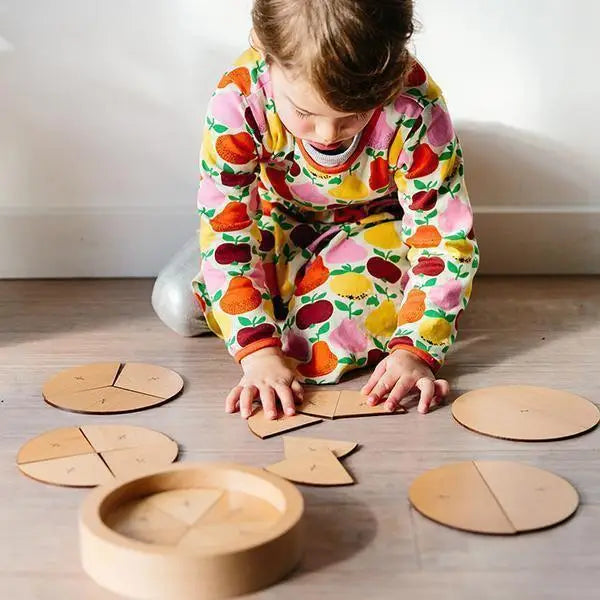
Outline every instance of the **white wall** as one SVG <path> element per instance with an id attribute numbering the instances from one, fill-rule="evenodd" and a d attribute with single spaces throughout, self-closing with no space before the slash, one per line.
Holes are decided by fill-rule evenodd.
<path id="1" fill-rule="evenodd" d="M 246 44 L 251 0 L 0 0 L 0 277 L 152 275 L 195 230 L 196 165 L 205 104 L 222 70 Z M 600 174 L 593 166 L 600 155 L 600 124 L 595 109 L 600 100 L 600 81 L 594 74 L 600 43 L 596 30 L 600 17 L 600 5 L 593 0 L 575 0 L 568 6 L 556 0 L 418 0 L 417 9 L 424 28 L 415 40 L 416 52 L 442 85 L 465 146 L 468 180 L 484 254 L 484 272 L 600 272 Z"/>

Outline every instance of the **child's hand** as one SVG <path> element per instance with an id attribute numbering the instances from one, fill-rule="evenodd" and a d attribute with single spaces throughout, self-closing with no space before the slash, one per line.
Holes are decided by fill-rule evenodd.
<path id="1" fill-rule="evenodd" d="M 266 348 L 255 352 L 241 360 L 244 375 L 237 386 L 233 388 L 226 398 L 226 411 L 230 413 L 240 410 L 242 418 L 247 419 L 252 413 L 252 405 L 255 398 L 259 395 L 266 417 L 274 420 L 277 416 L 277 397 L 280 402 L 285 414 L 290 416 L 295 414 L 295 406 L 294 393 L 301 402 L 303 394 L 303 387 L 295 378 L 294 372 L 286 366 L 280 350 L 276 348 Z"/>
<path id="2" fill-rule="evenodd" d="M 395 411 L 402 399 L 416 389 L 420 390 L 420 398 L 418 406 L 418 411 L 425 414 L 433 401 L 445 397 L 449 392 L 449 385 L 447 381 L 442 379 L 436 380 L 430 368 L 421 360 L 409 352 L 399 349 L 388 356 L 378 364 L 368 381 L 362 389 L 362 393 L 369 396 L 369 404 L 374 405 L 383 402 L 386 395 L 385 408 L 391 411 Z"/>

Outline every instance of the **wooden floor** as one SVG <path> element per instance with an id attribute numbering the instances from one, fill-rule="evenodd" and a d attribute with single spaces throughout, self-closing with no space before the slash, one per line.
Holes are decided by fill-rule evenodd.
<path id="1" fill-rule="evenodd" d="M 325 422 L 306 431 L 306 435 L 358 440 L 364 447 L 345 462 L 359 482 L 348 488 L 302 488 L 307 503 L 308 551 L 301 568 L 283 583 L 252 597 L 276 600 L 394 598 L 462 600 L 598 598 L 600 563 L 600 430 L 563 442 L 526 444 L 504 441 L 473 434 L 453 422 L 448 406 L 424 417 L 412 410 L 403 416 Z M 61 426 L 115 421 L 158 428 L 177 440 L 183 448 L 182 460 L 226 459 L 263 467 L 282 455 L 281 438 L 262 441 L 250 434 L 241 419 L 223 413 L 223 398 L 239 373 L 220 341 L 213 338 L 182 339 L 170 332 L 154 317 L 149 301 L 152 282 L 145 280 L 0 282 L 0 593 L 6 600 L 115 599 L 84 576 L 78 561 L 77 510 L 87 491 L 45 486 L 18 474 L 14 457 L 21 443 L 45 430 Z M 453 386 L 453 395 L 477 387 L 509 383 L 548 385 L 572 391 L 600 403 L 600 278 L 478 278 L 470 309 L 462 321 L 462 334 L 443 372 Z M 432 523 L 409 508 L 406 491 L 412 479 L 425 470 L 452 461 L 486 458 L 515 459 L 548 469 L 569 479 L 581 493 L 582 505 L 573 519 L 555 529 L 514 537 L 489 537 L 455 531 Z M 85 417 L 51 408 L 42 401 L 40 390 L 45 378 L 68 366 L 104 360 L 156 362 L 179 371 L 187 382 L 183 396 L 157 409 L 118 417 Z M 346 388 L 357 388 L 365 376 L 341 384 Z"/>

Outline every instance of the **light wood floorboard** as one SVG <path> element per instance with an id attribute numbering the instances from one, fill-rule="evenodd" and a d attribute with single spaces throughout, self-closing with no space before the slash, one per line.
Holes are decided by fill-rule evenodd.
<path id="1" fill-rule="evenodd" d="M 412 410 L 405 416 L 344 420 L 324 423 L 306 430 L 302 435 L 358 440 L 364 447 L 345 461 L 359 483 L 351 488 L 301 488 L 307 502 L 308 550 L 302 566 L 287 581 L 252 597 L 276 600 L 393 598 L 479 600 L 597 598 L 600 566 L 600 431 L 556 443 L 518 443 L 488 438 L 465 430 L 453 421 L 448 406 L 423 417 Z M 282 457 L 281 438 L 262 441 L 250 434 L 241 419 L 223 413 L 223 399 L 239 372 L 220 341 L 212 337 L 184 339 L 166 329 L 154 316 L 149 301 L 152 282 L 147 280 L 78 280 L 70 281 L 0 281 L 0 597 L 15 600 L 45 600 L 64 599 L 107 600 L 117 597 L 97 587 L 81 570 L 78 557 L 76 516 L 86 491 L 43 486 L 20 475 L 14 464 L 18 447 L 29 438 L 51 428 L 76 424 L 117 422 L 147 426 L 163 431 L 181 443 L 183 460 L 232 460 L 261 467 Z M 600 404 L 600 278 L 478 278 L 471 306 L 463 318 L 460 338 L 443 372 L 453 386 L 452 397 L 472 388 L 509 383 L 547 385 L 576 392 Z M 426 469 L 452 461 L 489 458 L 517 460 L 552 470 L 570 480 L 580 492 L 583 503 L 574 518 L 557 528 L 513 538 L 481 536 L 447 529 L 425 519 L 408 507 L 407 490 L 411 480 Z M 106 360 L 154 362 L 177 370 L 187 380 L 184 394 L 173 402 L 151 410 L 117 417 L 81 416 L 51 408 L 41 399 L 41 386 L 48 377 L 67 366 Z M 357 388 L 367 378 L 364 373 L 341 384 L 343 388 Z"/>

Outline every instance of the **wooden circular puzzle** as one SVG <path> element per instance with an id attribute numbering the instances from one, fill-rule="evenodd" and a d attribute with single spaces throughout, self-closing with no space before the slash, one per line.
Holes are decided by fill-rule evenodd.
<path id="1" fill-rule="evenodd" d="M 409 492 L 410 503 L 423 515 L 439 523 L 458 529 L 487 534 L 515 534 L 549 527 L 565 520 L 575 512 L 579 503 L 578 493 L 568 481 L 547 471 L 519 463 L 499 461 L 474 461 L 450 464 L 428 471 L 412 482 Z"/>
<path id="2" fill-rule="evenodd" d="M 582 397 L 563 391 L 527 386 L 498 386 L 471 391 L 457 398 L 452 406 L 452 413 L 455 419 L 468 429 L 487 435 L 506 439 L 526 441 L 555 440 L 574 436 L 585 432 L 595 427 L 600 420 L 600 412 L 597 406 Z"/>
<path id="3" fill-rule="evenodd" d="M 121 413 L 135 411 L 159 405 L 175 397 L 183 390 L 184 382 L 180 375 L 173 371 L 159 366 L 141 363 L 99 363 L 75 367 L 61 372 L 49 379 L 43 386 L 43 396 L 47 403 L 58 408 L 74 412 L 94 414 Z"/>
<path id="4" fill-rule="evenodd" d="M 178 600 L 223 598 L 252 592 L 273 584 L 291 571 L 300 560 L 303 549 L 302 519 L 304 508 L 302 496 L 292 484 L 259 469 L 233 464 L 192 464 L 186 463 L 155 473 L 97 489 L 85 501 L 80 510 L 80 539 L 83 568 L 97 583 L 118 594 L 143 599 L 174 598 Z"/>
<path id="5" fill-rule="evenodd" d="M 117 478 L 126 478 L 167 466 L 176 459 L 178 452 L 178 444 L 165 435 L 146 428 L 121 425 L 87 425 L 79 427 L 69 427 L 52 430 L 30 440 L 22 446 L 17 456 L 17 465 L 24 474 L 38 481 L 50 484 L 73 487 L 91 487 L 110 482 Z"/>

